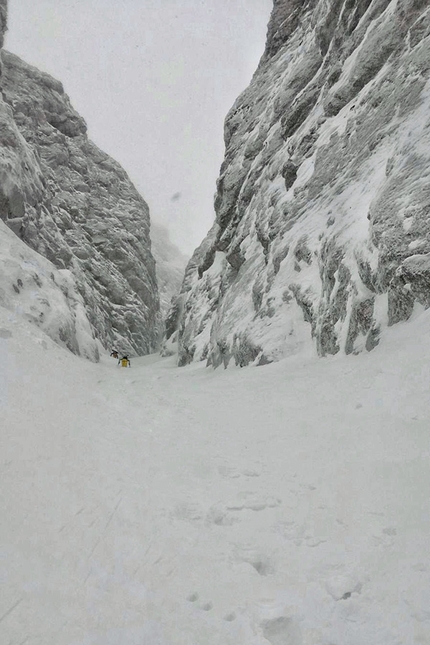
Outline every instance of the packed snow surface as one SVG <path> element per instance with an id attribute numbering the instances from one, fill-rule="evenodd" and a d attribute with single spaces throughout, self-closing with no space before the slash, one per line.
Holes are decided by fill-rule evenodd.
<path id="1" fill-rule="evenodd" d="M 93 365 L 59 347 L 39 329 L 0 308 L 0 397 L 2 492 L 0 642 L 5 645 L 418 645 L 430 643 L 430 481 L 429 452 L 430 312 L 415 311 L 411 321 L 393 326 L 372 354 L 330 357 L 296 356 L 261 368 L 211 370 L 198 363 L 178 370 L 172 358 L 149 357 L 133 360 L 130 369 L 119 368 L 112 358 Z"/>

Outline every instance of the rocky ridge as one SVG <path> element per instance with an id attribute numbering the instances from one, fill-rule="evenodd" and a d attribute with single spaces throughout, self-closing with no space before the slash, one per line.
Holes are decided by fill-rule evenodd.
<path id="1" fill-rule="evenodd" d="M 125 351 L 143 355 L 154 350 L 159 343 L 160 325 L 159 302 L 155 271 L 155 263 L 151 250 L 149 208 L 119 164 L 88 140 L 86 124 L 73 108 L 60 82 L 3 50 L 2 61 L 0 116 L 0 217 L 22 241 L 53 263 L 57 269 L 69 271 L 76 284 L 77 293 L 83 300 L 93 334 L 106 349 L 115 344 Z M 6 5 L 4 1 L 0 6 L 0 15 L 5 29 Z"/>
<path id="2" fill-rule="evenodd" d="M 187 267 L 181 294 L 170 312 L 166 336 L 179 335 L 179 365 L 202 359 L 215 366 L 233 361 L 238 365 L 263 364 L 312 347 L 321 355 L 369 351 L 377 345 L 386 326 L 408 319 L 415 310 L 430 306 L 430 8 L 427 0 L 275 0 L 268 30 L 266 49 L 251 83 L 232 107 L 225 121 L 225 156 L 217 186 L 215 224 Z"/>

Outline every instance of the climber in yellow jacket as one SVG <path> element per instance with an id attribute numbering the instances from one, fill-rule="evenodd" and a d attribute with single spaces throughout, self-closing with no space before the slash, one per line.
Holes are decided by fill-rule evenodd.
<path id="1" fill-rule="evenodd" d="M 124 355 L 123 357 L 118 359 L 118 365 L 121 365 L 121 367 L 130 367 L 130 361 L 128 358 L 128 356 Z"/>

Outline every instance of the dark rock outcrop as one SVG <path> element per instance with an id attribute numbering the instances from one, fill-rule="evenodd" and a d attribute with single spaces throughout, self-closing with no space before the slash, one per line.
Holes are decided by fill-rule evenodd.
<path id="1" fill-rule="evenodd" d="M 429 307 L 428 256 L 430 252 L 430 15 L 428 3 L 420 0 L 328 0 L 275 0 L 268 30 L 267 47 L 251 83 L 232 108 L 225 122 L 226 157 L 222 165 L 215 202 L 216 222 L 206 240 L 190 262 L 177 311 L 180 364 L 203 359 L 214 365 L 234 360 L 238 365 L 267 363 L 310 346 L 311 338 L 320 356 L 341 352 L 354 353 L 376 347 L 386 326 L 408 318 L 415 307 Z"/>

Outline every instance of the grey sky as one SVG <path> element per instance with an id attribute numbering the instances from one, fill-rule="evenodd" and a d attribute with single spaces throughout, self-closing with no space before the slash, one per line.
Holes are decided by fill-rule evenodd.
<path id="1" fill-rule="evenodd" d="M 153 218 L 169 226 L 172 240 L 189 254 L 202 240 L 213 220 L 213 199 L 215 183 L 223 156 L 223 122 L 227 112 L 240 92 L 247 86 L 263 52 L 267 25 L 273 0 L 36 0 L 9 0 L 9 30 L 5 47 L 61 80 L 75 107 L 88 122 L 90 138 L 122 164 L 150 206 Z"/>

